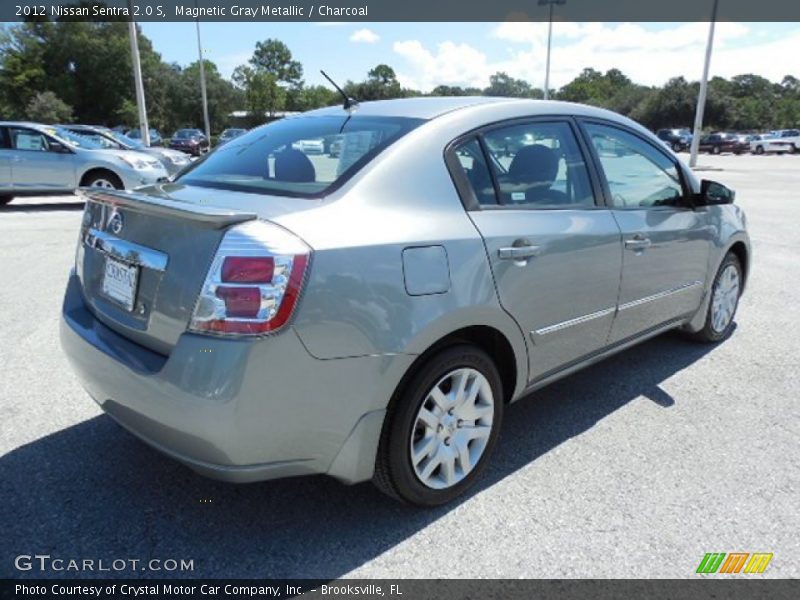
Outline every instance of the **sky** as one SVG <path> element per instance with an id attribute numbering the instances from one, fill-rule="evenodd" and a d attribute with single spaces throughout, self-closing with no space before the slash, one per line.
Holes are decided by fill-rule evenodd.
<path id="1" fill-rule="evenodd" d="M 206 58 L 216 63 L 222 74 L 228 78 L 235 67 L 248 61 L 258 41 L 271 37 L 282 40 L 303 65 L 307 84 L 326 84 L 318 70 L 323 69 L 337 81 L 364 80 L 369 69 L 383 62 L 393 67 L 402 85 L 427 92 L 437 85 L 488 86 L 489 76 L 499 70 L 543 88 L 548 23 L 281 23 L 267 22 L 237 23 L 205 22 L 200 25 Z M 690 80 L 700 79 L 709 23 L 576 23 L 554 22 L 550 87 L 562 87 L 588 66 L 603 71 L 616 67 L 638 84 L 661 85 L 671 77 L 682 75 Z M 787 73 L 800 77 L 800 23 L 719 23 L 717 23 L 710 75 L 728 77 L 744 73 L 756 73 L 778 83 Z M 165 61 L 185 65 L 198 59 L 195 23 L 139 23 Z"/>

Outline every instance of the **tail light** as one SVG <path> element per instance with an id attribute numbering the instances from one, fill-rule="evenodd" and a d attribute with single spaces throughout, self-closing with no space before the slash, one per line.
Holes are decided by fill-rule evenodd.
<path id="1" fill-rule="evenodd" d="M 276 331 L 287 323 L 293 312 L 301 292 L 311 252 L 310 248 L 300 239 L 280 226 L 263 221 L 250 221 L 232 228 L 226 233 L 216 253 L 194 309 L 189 330 L 232 335 L 258 335 Z"/>

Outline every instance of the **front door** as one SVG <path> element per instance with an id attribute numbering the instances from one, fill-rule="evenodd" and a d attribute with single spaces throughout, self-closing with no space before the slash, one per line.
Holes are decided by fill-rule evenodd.
<path id="1" fill-rule="evenodd" d="M 71 152 L 56 152 L 51 147 L 51 138 L 36 130 L 23 127 L 8 127 L 12 151 L 12 174 L 14 188 L 19 191 L 55 192 L 73 190 L 76 186 L 74 156 Z"/>
<path id="2" fill-rule="evenodd" d="M 545 119 L 490 128 L 463 142 L 456 151 L 465 180 L 470 184 L 477 204 L 469 214 L 484 239 L 500 301 L 526 334 L 529 350 L 529 380 L 539 379 L 603 347 L 606 342 L 616 308 L 621 266 L 621 241 L 619 229 L 610 211 L 597 203 L 591 178 L 573 123 L 568 119 Z"/>
<path id="3" fill-rule="evenodd" d="M 693 210 L 687 200 L 689 193 L 675 158 L 637 134 L 607 124 L 586 122 L 585 127 L 601 166 L 615 218 L 622 232 L 623 246 L 623 260 L 618 312 L 609 341 L 614 344 L 665 323 L 685 317 L 695 312 L 702 300 L 713 230 L 710 225 L 706 208 Z"/>

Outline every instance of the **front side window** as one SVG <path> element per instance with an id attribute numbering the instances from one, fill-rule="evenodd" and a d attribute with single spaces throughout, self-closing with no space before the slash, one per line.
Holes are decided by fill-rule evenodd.
<path id="1" fill-rule="evenodd" d="M 179 177 L 178 181 L 185 184 L 240 191 L 302 197 L 317 197 L 348 178 L 389 145 L 422 123 L 421 119 L 348 115 L 339 116 L 304 116 L 280 120 L 251 131 L 218 148 L 205 159 Z M 397 177 L 413 177 L 414 173 L 400 173 Z"/>
<path id="2" fill-rule="evenodd" d="M 531 208 L 587 207 L 595 204 L 587 168 L 572 129 L 567 122 L 534 122 L 495 129 L 484 134 L 483 139 L 497 186 L 501 204 Z"/>
<path id="3" fill-rule="evenodd" d="M 586 128 L 596 150 L 610 190 L 613 206 L 617 208 L 635 208 L 678 205 L 683 195 L 683 190 L 677 164 L 663 153 L 637 136 L 616 128 L 588 122 Z"/>
<path id="4" fill-rule="evenodd" d="M 11 148 L 24 151 L 48 151 L 49 147 L 46 136 L 40 132 L 25 128 L 18 128 L 12 127 L 8 129 L 11 142 Z"/>

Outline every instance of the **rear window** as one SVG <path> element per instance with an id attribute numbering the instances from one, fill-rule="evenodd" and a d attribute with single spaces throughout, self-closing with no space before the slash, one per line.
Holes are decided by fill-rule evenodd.
<path id="1" fill-rule="evenodd" d="M 247 133 L 218 148 L 204 160 L 196 164 L 178 179 L 181 183 L 230 190 L 300 197 L 319 197 L 339 186 L 389 145 L 422 123 L 421 119 L 394 117 L 343 116 L 307 116 L 280 120 Z"/>

